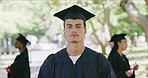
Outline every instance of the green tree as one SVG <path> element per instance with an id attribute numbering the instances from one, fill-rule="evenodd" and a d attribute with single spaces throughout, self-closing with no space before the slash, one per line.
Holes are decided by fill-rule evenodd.
<path id="1" fill-rule="evenodd" d="M 128 14 L 130 18 L 138 24 L 140 25 L 138 26 L 141 26 L 145 33 L 146 39 L 147 42 L 148 40 L 148 30 L 147 32 L 148 28 L 148 21 L 147 23 L 148 19 L 148 13 L 144 14 L 143 15 L 140 11 L 140 9 L 138 9 L 134 3 L 135 2 L 133 2 L 129 0 L 122 0 L 120 6 L 121 4 L 122 9 Z M 148 1 L 146 0 L 145 1 L 147 5 Z M 147 7 L 145 6 L 146 11 L 147 9 Z"/>

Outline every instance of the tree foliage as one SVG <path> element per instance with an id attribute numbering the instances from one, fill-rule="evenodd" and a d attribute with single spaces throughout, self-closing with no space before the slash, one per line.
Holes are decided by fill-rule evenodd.
<path id="1" fill-rule="evenodd" d="M 128 1 L 126 0 L 118 0 L 120 1 L 112 0 L 82 0 L 84 1 L 78 0 L 72 1 L 66 0 L 64 1 L 60 0 L 42 1 L 38 1 L 30 0 L 32 1 L 27 0 L 23 1 L 9 1 L 1 0 L 0 5 L 0 19 L 0 29 L 1 27 L 0 34 L 0 38 L 4 38 L 4 34 L 7 33 L 13 36 L 13 35 L 17 33 L 30 34 L 37 35 L 35 36 L 40 37 L 42 35 L 46 35 L 49 40 L 53 40 L 53 39 L 58 33 L 62 33 L 63 35 L 63 25 L 62 21 L 54 17 L 53 16 L 54 13 L 59 11 L 67 7 L 75 4 L 84 7 L 88 10 L 95 14 L 96 16 L 89 21 L 87 23 L 88 36 L 93 40 L 92 43 L 96 45 L 101 45 L 102 48 L 105 55 L 105 48 L 108 44 L 110 37 L 114 34 L 126 32 L 127 33 L 129 37 L 134 37 L 135 32 L 139 37 L 143 32 L 143 30 L 147 31 L 142 27 L 143 24 L 136 23 L 133 20 L 134 16 L 129 15 L 131 14 L 130 10 L 125 10 L 127 9 L 124 5 L 120 7 L 120 2 L 123 1 Z M 136 4 L 133 2 L 137 8 L 136 11 L 140 14 L 144 16 L 148 15 L 147 2 L 147 0 L 144 1 L 147 3 L 142 3 Z M 128 3 L 123 3 L 126 4 Z M 138 19 L 137 17 L 136 20 Z"/>

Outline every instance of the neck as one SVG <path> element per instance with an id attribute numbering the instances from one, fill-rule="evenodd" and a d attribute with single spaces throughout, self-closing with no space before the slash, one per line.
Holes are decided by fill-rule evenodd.
<path id="1" fill-rule="evenodd" d="M 21 47 L 23 48 L 19 48 L 20 53 L 23 53 L 25 49 L 25 47 Z"/>
<path id="2" fill-rule="evenodd" d="M 117 51 L 120 55 L 121 57 L 122 55 L 123 50 L 119 48 Z"/>
<path id="3" fill-rule="evenodd" d="M 67 46 L 67 51 L 70 57 L 71 56 L 77 56 L 83 53 L 84 49 L 85 49 L 84 42 L 80 42 L 82 43 L 68 43 Z"/>

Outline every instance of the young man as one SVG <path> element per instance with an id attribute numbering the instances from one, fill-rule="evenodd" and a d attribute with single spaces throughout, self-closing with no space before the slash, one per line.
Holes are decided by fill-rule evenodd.
<path id="1" fill-rule="evenodd" d="M 15 48 L 19 49 L 20 54 L 16 57 L 12 65 L 11 63 L 11 66 L 7 67 L 6 69 L 8 73 L 8 78 L 30 78 L 30 69 L 29 62 L 28 51 L 26 47 L 27 43 L 31 43 L 22 35 L 20 33 L 18 38 L 16 38 Z"/>
<path id="2" fill-rule="evenodd" d="M 64 21 L 64 33 L 67 40 L 67 47 L 61 50 L 55 54 L 49 55 L 41 67 L 39 73 L 38 78 L 116 78 L 111 66 L 109 62 L 103 55 L 84 46 L 84 38 L 86 31 L 86 26 L 85 22 L 92 17 L 95 16 L 95 15 L 76 5 L 74 5 L 70 7 L 59 12 L 53 15 Z"/>

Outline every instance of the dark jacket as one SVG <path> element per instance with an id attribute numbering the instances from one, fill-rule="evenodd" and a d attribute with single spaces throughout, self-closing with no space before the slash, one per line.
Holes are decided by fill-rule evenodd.
<path id="1" fill-rule="evenodd" d="M 8 78 L 30 78 L 30 68 L 29 63 L 28 52 L 27 47 L 24 52 L 23 52 L 15 58 L 14 62 L 13 63 L 12 65 L 11 63 L 10 69 L 12 72 L 10 75 L 8 72 Z"/>
<path id="2" fill-rule="evenodd" d="M 66 50 L 66 48 L 62 49 L 62 50 L 55 54 L 50 55 L 45 61 L 41 67 L 39 73 L 38 78 L 116 78 L 112 68 L 108 60 L 100 53 L 98 53 L 86 47 L 84 51 L 80 57 L 78 59 L 74 65 L 68 54 Z"/>
<path id="3" fill-rule="evenodd" d="M 108 58 L 108 59 L 110 62 L 112 66 L 117 78 L 135 78 L 135 74 L 134 73 L 131 77 L 127 77 L 125 73 L 126 71 L 130 69 L 129 61 L 128 61 L 127 57 L 123 54 L 122 53 L 122 58 L 116 50 L 115 52 L 111 52 Z"/>

